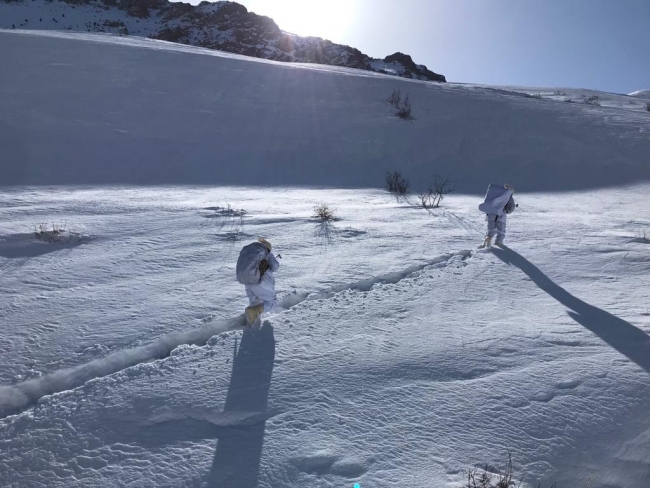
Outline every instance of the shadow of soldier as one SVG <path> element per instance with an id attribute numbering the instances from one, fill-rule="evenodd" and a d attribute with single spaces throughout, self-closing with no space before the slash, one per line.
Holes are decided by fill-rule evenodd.
<path id="1" fill-rule="evenodd" d="M 208 480 L 208 487 L 231 488 L 253 488 L 257 486 L 265 429 L 267 406 L 275 355 L 275 343 L 273 327 L 266 321 L 260 330 L 244 330 L 240 346 L 235 352 L 231 379 L 224 408 L 224 414 L 242 412 L 257 412 L 261 414 L 256 421 L 220 429 L 217 446 Z"/>
<path id="2" fill-rule="evenodd" d="M 503 245 L 502 248 L 492 248 L 494 254 L 506 264 L 516 266 L 521 270 L 541 289 L 563 305 L 570 309 L 567 314 L 578 323 L 595 334 L 612 347 L 644 369 L 645 371 L 650 372 L 650 336 L 643 331 L 628 322 L 577 298 L 555 283 L 538 268 L 521 255 Z"/>

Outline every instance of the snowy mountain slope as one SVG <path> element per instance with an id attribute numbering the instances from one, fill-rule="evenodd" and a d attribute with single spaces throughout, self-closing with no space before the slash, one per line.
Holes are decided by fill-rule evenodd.
<path id="1" fill-rule="evenodd" d="M 502 466 L 509 450 L 525 488 L 542 486 L 608 488 L 646 487 L 650 482 L 650 423 L 646 412 L 650 396 L 650 284 L 648 178 L 649 116 L 611 94 L 599 94 L 603 104 L 567 103 L 553 97 L 589 98 L 587 90 L 535 96 L 535 89 L 423 83 L 341 67 L 287 64 L 151 40 L 90 33 L 0 32 L 0 290 L 0 478 L 2 486 L 184 486 L 286 488 L 354 486 L 461 488 L 467 469 L 487 462 Z M 509 181 L 517 187 L 518 211 L 508 220 L 508 250 L 476 251 L 485 229 L 476 196 L 451 195 L 439 211 L 426 212 L 413 201 L 397 202 L 383 191 L 368 189 L 309 189 L 287 185 L 380 186 L 386 169 L 401 169 L 417 188 L 437 172 L 453 176 L 462 192 L 484 191 L 487 181 Z M 247 301 L 233 271 L 240 246 L 262 235 L 283 255 L 276 288 L 288 310 L 268 317 L 262 330 L 244 332 L 237 325 Z M 33 238 L 34 226 L 60 222 L 84 238 L 48 245 Z M 395 87 L 411 95 L 416 120 L 403 122 L 385 101 Z M 336 208 L 340 220 L 327 227 L 312 219 L 313 207 L 323 202 Z M 214 186 L 210 183 L 240 183 L 240 187 Z M 110 186 L 117 181 L 145 186 Z M 243 218 L 226 209 L 245 209 Z M 71 182 L 100 185 L 55 186 Z"/>
<path id="2" fill-rule="evenodd" d="M 442 210 L 430 214 L 379 191 L 229 188 L 16 188 L 0 192 L 0 233 L 6 238 L 28 232 L 34 220 L 51 221 L 65 215 L 72 229 L 93 236 L 83 244 L 20 257 L 0 245 L 2 333 L 1 384 L 23 389 L 30 377 L 56 392 L 19 414 L 0 419 L 0 474 L 7 486 L 226 486 L 249 487 L 360 486 L 461 487 L 466 469 L 477 464 L 502 462 L 510 449 L 518 472 L 532 486 L 582 487 L 593 476 L 592 488 L 643 486 L 650 480 L 647 404 L 650 399 L 649 313 L 650 267 L 647 242 L 637 239 L 640 230 L 650 227 L 647 185 L 591 192 L 519 195 L 520 209 L 508 220 L 511 251 L 475 252 L 484 227 L 475 197 L 451 196 Z M 242 228 L 244 241 L 265 234 L 283 256 L 277 278 L 279 294 L 295 305 L 257 332 L 221 331 L 245 307 L 245 294 L 232 277 L 240 243 L 228 240 L 229 223 L 220 222 L 214 207 L 226 202 L 249 211 Z M 119 372 L 87 382 L 76 389 L 44 374 L 92 362 Z M 187 340 L 210 328 L 217 334 L 201 346 L 182 346 L 132 360 L 134 348 L 159 343 L 166 333 Z M 313 205 L 324 200 L 337 208 L 341 220 L 325 233 L 310 217 Z"/>
<path id="3" fill-rule="evenodd" d="M 631 96 L 641 98 L 650 99 L 650 89 L 645 89 L 647 90 L 640 90 L 629 94 L 629 96 Z"/>
<path id="4" fill-rule="evenodd" d="M 283 32 L 270 18 L 249 12 L 245 7 L 234 2 L 203 2 L 197 6 L 164 0 L 119 0 L 0 0 L 0 28 L 13 29 L 26 29 L 63 30 L 85 32 L 98 32 L 147 37 L 280 61 L 315 63 L 378 71 L 409 78 L 441 82 L 446 78 L 429 70 L 423 65 L 416 65 L 408 55 L 396 53 L 381 60 L 371 58 L 354 48 L 314 37 L 302 37 Z M 398 68 L 387 71 L 375 65 L 385 61 Z"/>
<path id="5" fill-rule="evenodd" d="M 483 86 L 488 89 L 500 89 L 512 92 L 522 93 L 538 100 L 583 104 L 602 107 L 643 112 L 646 112 L 646 103 L 640 100 L 631 99 L 632 94 L 625 95 L 594 90 L 569 88 L 528 87 L 506 86 L 503 87 Z"/>
<path id="6" fill-rule="evenodd" d="M 426 184 L 437 173 L 453 177 L 460 192 L 483 192 L 486 181 L 517 181 L 519 190 L 565 190 L 589 188 L 649 180 L 650 172 L 646 157 L 650 152 L 650 126 L 647 111 L 540 100 L 511 91 L 486 87 L 416 82 L 363 71 L 319 65 L 282 64 L 146 39 L 68 33 L 6 31 L 1 34 L 0 64 L 5 68 L 0 88 L 0 161 L 4 184 L 230 184 L 380 187 L 386 171 L 398 169 L 419 187 Z M 410 95 L 415 121 L 401 121 L 386 100 L 395 88 Z"/>

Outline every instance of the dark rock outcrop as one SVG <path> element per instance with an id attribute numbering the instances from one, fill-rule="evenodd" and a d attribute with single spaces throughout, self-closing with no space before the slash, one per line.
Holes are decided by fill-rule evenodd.
<path id="1" fill-rule="evenodd" d="M 26 0 L 34 10 L 41 9 L 50 11 L 58 2 L 73 6 L 78 11 L 87 6 L 89 15 L 87 21 L 80 25 L 62 25 L 58 22 L 45 28 L 107 32 L 150 37 L 156 39 L 220 50 L 238 54 L 279 61 L 313 63 L 353 68 L 378 72 L 415 79 L 440 82 L 446 81 L 444 76 L 433 72 L 423 65 L 417 65 L 410 56 L 398 52 L 381 60 L 372 58 L 355 48 L 315 37 L 301 37 L 283 32 L 271 18 L 250 12 L 244 6 L 230 1 L 211 2 L 203 1 L 197 6 L 165 0 Z M 97 18 L 97 7 L 101 8 L 101 18 Z M 115 9 L 128 13 L 127 19 Z M 4 2 L 18 2 L 21 0 L 0 0 Z M 0 27 L 11 28 L 3 24 L 0 18 Z"/>
<path id="2" fill-rule="evenodd" d="M 424 65 L 416 65 L 410 56 L 399 52 L 397 52 L 384 58 L 384 62 L 389 63 L 397 63 L 402 65 L 405 70 L 401 76 L 420 79 L 423 77 L 432 81 L 445 82 L 446 80 L 444 76 L 431 71 Z"/>

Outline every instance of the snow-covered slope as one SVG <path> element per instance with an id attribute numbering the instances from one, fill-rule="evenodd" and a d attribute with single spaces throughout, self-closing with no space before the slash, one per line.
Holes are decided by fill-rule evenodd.
<path id="1" fill-rule="evenodd" d="M 418 82 L 368 72 L 327 66 L 278 63 L 152 40 L 93 34 L 0 32 L 0 64 L 3 68 L 0 103 L 0 162 L 4 184 L 68 184 L 72 183 L 313 185 L 356 187 L 381 187 L 387 170 L 399 170 L 419 188 L 437 173 L 452 176 L 461 192 L 483 192 L 486 181 L 517 181 L 520 190 L 565 190 L 607 186 L 649 179 L 650 115 L 636 108 L 599 106 L 539 99 L 507 89 Z M 400 120 L 386 101 L 394 89 L 410 95 L 415 121 Z"/>
<path id="2" fill-rule="evenodd" d="M 650 245 L 637 237 L 650 226 L 649 185 L 633 188 L 577 193 L 520 195 L 520 208 L 508 221 L 512 251 L 476 252 L 484 224 L 475 197 L 450 197 L 442 210 L 430 213 L 376 190 L 334 190 L 199 188 L 17 188 L 0 192 L 0 267 L 2 271 L 0 359 L 1 410 L 25 412 L 0 420 L 0 475 L 3 486 L 98 487 L 116 486 L 278 488 L 378 486 L 460 488 L 467 469 L 484 462 L 501 466 L 510 450 L 518 477 L 524 476 L 528 487 L 584 487 L 591 476 L 591 488 L 625 488 L 649 485 L 650 425 L 646 410 L 650 397 Z M 235 325 L 246 303 L 243 287 L 233 280 L 239 246 L 260 235 L 267 236 L 283 256 L 276 289 L 290 310 L 271 317 L 262 331 L 242 333 Z M 65 220 L 70 230 L 90 235 L 82 244 L 31 245 L 28 234 L 34 223 Z M 338 208 L 339 221 L 327 228 L 310 219 L 313 206 L 323 201 Z M 242 224 L 218 209 L 226 204 L 249 211 Z"/>
<path id="3" fill-rule="evenodd" d="M 639 98 L 650 99 L 650 89 L 644 89 L 646 90 L 641 90 L 630 93 L 629 96 L 637 97 Z"/>
<path id="4" fill-rule="evenodd" d="M 0 485 L 12 487 L 134 486 L 248 488 L 361 487 L 461 488 L 469 468 L 486 463 L 503 466 L 509 450 L 524 487 L 633 488 L 650 486 L 650 308 L 649 114 L 611 94 L 553 90 L 422 83 L 364 71 L 318 65 L 290 65 L 151 40 L 94 34 L 0 32 L 0 401 Z M 418 190 L 436 171 L 453 177 L 462 191 L 481 191 L 489 181 L 510 181 L 517 189 L 518 210 L 508 219 L 508 249 L 477 251 L 485 228 L 476 196 L 452 195 L 432 213 L 375 189 L 309 189 L 287 185 L 381 186 L 386 168 L 401 170 Z M 261 330 L 241 331 L 241 313 L 248 302 L 233 273 L 240 246 L 259 236 L 266 236 L 283 257 L 276 278 L 284 313 L 268 316 Z M 401 121 L 386 100 L 397 87 L 412 99 L 415 120 Z M 60 224 L 75 238 L 50 245 L 34 238 L 34 226 Z M 312 219 L 313 207 L 323 202 L 335 209 L 340 220 L 325 225 Z M 209 186 L 216 183 L 247 184 L 240 187 Z M 116 181 L 142 186 L 108 186 Z M 97 185 L 55 186 L 71 182 Z"/>
<path id="5" fill-rule="evenodd" d="M 384 62 L 396 65 L 398 69 L 384 72 L 408 78 L 440 82 L 445 82 L 445 77 L 429 70 L 423 65 L 416 65 L 408 54 L 396 53 L 381 60 L 371 58 L 353 47 L 337 44 L 317 37 L 301 37 L 281 31 L 272 19 L 249 12 L 245 7 L 234 2 L 203 2 L 197 6 L 163 0 L 0 0 L 0 28 L 13 29 L 66 30 L 84 32 L 99 32 L 148 37 L 279 61 L 315 63 L 369 70 L 382 71 L 374 64 Z"/>
<path id="6" fill-rule="evenodd" d="M 630 95 L 624 95 L 620 94 L 587 89 L 565 88 L 524 87 L 514 86 L 506 86 L 500 87 L 492 86 L 484 88 L 502 89 L 511 92 L 520 93 L 539 100 L 583 104 L 592 106 L 632 111 L 645 112 L 647 103 L 641 100 L 630 99 Z"/>

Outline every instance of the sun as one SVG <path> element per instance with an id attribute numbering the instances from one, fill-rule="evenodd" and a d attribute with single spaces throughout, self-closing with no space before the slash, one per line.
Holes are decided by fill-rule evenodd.
<path id="1" fill-rule="evenodd" d="M 351 27 L 356 15 L 356 2 L 352 0 L 267 0 L 254 3 L 249 10 L 259 14 L 271 17 L 283 31 L 303 36 L 310 36 L 321 37 L 336 42 L 340 42 Z"/>

